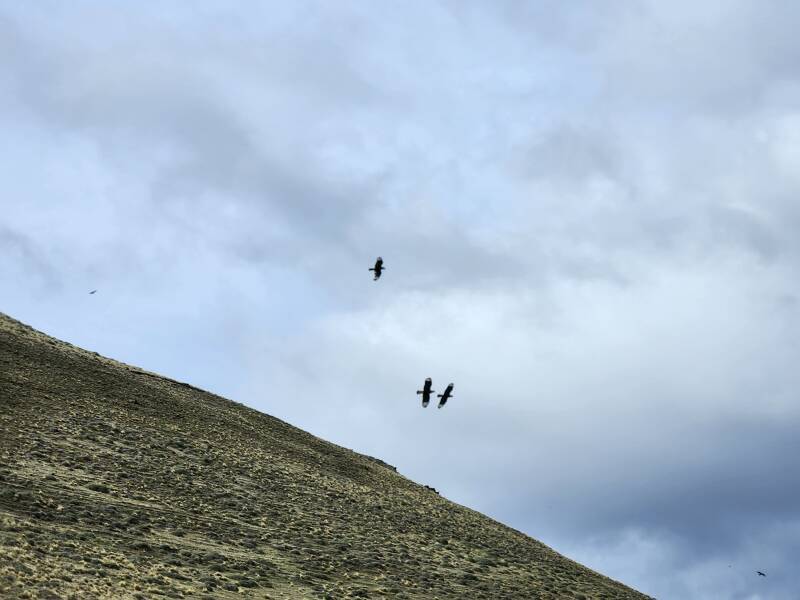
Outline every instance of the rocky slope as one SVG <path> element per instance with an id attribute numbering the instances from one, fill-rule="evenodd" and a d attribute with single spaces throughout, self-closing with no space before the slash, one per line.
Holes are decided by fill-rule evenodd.
<path id="1" fill-rule="evenodd" d="M 350 598 L 486 599 L 647 598 L 639 593 L 563 557 L 541 543 L 412 482 L 379 461 L 326 442 L 274 418 L 184 384 L 107 359 L 46 336 L 0 313 L 0 597 L 5 598 Z"/>

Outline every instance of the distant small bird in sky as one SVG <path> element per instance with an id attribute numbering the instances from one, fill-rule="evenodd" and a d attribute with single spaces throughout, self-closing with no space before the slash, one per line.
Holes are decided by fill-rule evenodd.
<path id="1" fill-rule="evenodd" d="M 766 574 L 760 571 L 757 571 L 757 573 L 759 576 L 766 577 Z"/>
<path id="2" fill-rule="evenodd" d="M 96 293 L 97 291 L 96 289 L 89 292 L 90 296 L 91 295 Z"/>
<path id="3" fill-rule="evenodd" d="M 383 259 L 380 257 L 378 257 L 375 263 L 375 267 L 369 268 L 369 271 L 374 271 L 374 281 L 378 280 L 381 276 L 383 267 Z"/>

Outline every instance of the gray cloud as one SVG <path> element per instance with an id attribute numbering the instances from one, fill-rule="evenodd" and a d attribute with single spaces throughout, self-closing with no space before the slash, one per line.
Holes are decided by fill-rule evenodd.
<path id="1" fill-rule="evenodd" d="M 791 468 L 797 448 L 798 273 L 800 130 L 793 9 L 739 1 L 721 8 L 693 3 L 427 3 L 374 6 L 314 3 L 238 11 L 217 3 L 110 9 L 94 2 L 0 8 L 1 158 L 8 175 L 1 234 L 4 311 L 70 341 L 232 397 L 349 447 L 381 457 L 416 479 L 551 544 L 559 551 L 661 598 L 790 598 L 796 589 L 798 479 Z M 422 411 L 413 392 L 425 376 L 456 383 L 455 398 L 444 411 Z M 380 253 L 388 270 L 377 284 L 365 270 Z M 751 576 L 756 568 L 770 571 L 768 581 Z"/>
<path id="2" fill-rule="evenodd" d="M 61 285 L 60 277 L 48 258 L 31 238 L 17 231 L 0 226 L 0 250 L 4 259 L 0 263 L 5 273 L 5 278 L 10 281 L 17 277 L 32 277 L 36 283 L 51 291 L 57 290 Z"/>

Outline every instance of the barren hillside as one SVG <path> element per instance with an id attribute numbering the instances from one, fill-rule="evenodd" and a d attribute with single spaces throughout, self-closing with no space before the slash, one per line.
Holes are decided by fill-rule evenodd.
<path id="1" fill-rule="evenodd" d="M 190 386 L 107 359 L 46 336 L 0 313 L 0 598 L 152 598 L 156 597 L 249 598 L 588 599 L 647 598 L 566 558 L 533 539 L 444 498 L 407 479 L 379 461 L 326 442 L 274 418 Z"/>

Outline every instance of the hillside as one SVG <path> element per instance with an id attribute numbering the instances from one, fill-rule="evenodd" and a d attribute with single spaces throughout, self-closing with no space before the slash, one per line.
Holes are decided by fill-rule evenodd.
<path id="1" fill-rule="evenodd" d="M 0 313 L 0 598 L 69 598 L 81 590 L 89 598 L 351 598 L 486 599 L 647 598 L 562 556 L 541 543 L 408 480 L 384 463 L 326 442 L 270 416 L 184 384 L 100 356 L 46 336 Z"/>

